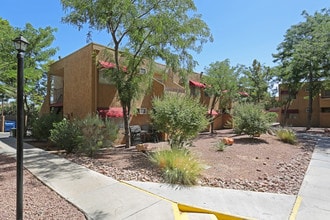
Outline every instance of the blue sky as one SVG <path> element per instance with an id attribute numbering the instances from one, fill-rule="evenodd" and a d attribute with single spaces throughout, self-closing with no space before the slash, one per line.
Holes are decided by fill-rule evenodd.
<path id="1" fill-rule="evenodd" d="M 263 64 L 269 66 L 274 66 L 272 54 L 277 52 L 276 47 L 284 40 L 283 36 L 287 30 L 293 25 L 303 21 L 302 12 L 304 10 L 311 14 L 323 8 L 330 6 L 330 0 L 194 0 L 199 13 L 210 28 L 214 38 L 214 42 L 206 44 L 203 50 L 200 54 L 196 54 L 195 57 L 199 64 L 195 69 L 196 72 L 200 72 L 212 62 L 221 61 L 228 58 L 233 66 L 240 64 L 251 66 L 254 58 Z M 55 58 L 59 56 L 64 57 L 86 45 L 86 37 L 87 29 L 79 30 L 73 26 L 61 23 L 61 18 L 65 15 L 59 0 L 1 0 L 0 17 L 9 21 L 12 26 L 22 28 L 26 23 L 30 23 L 36 28 L 49 26 L 56 27 L 58 30 L 55 34 L 56 39 L 52 46 L 60 48 Z M 104 32 L 94 32 L 93 37 L 93 42 L 106 45 L 110 42 L 110 37 Z"/>

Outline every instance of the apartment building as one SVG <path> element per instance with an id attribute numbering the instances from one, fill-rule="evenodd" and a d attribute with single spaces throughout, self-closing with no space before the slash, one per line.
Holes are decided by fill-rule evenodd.
<path id="1" fill-rule="evenodd" d="M 41 114 L 53 112 L 63 115 L 63 117 L 82 118 L 90 114 L 98 114 L 103 117 L 108 117 L 113 121 L 121 128 L 123 128 L 123 114 L 115 85 L 108 81 L 107 77 L 104 77 L 105 71 L 103 70 L 114 68 L 114 64 L 108 61 L 105 51 L 111 51 L 111 49 L 99 44 L 91 43 L 84 47 L 57 61 L 51 65 L 48 74 L 47 94 L 41 109 Z M 185 93 L 187 89 L 184 86 L 185 83 L 180 81 L 178 75 L 166 69 L 164 65 L 160 64 L 156 64 L 155 72 L 153 74 L 152 84 L 150 89 L 146 90 L 144 94 L 137 100 L 133 102 L 130 124 L 143 126 L 151 124 L 150 113 L 152 109 L 152 101 L 154 97 L 161 97 L 166 92 L 174 92 Z M 190 90 L 195 92 L 200 98 L 201 103 L 207 107 L 210 103 L 210 97 L 205 96 L 201 82 L 199 74 L 191 74 L 190 78 Z M 216 130 L 222 126 L 220 118 L 218 119 L 215 128 Z M 141 75 L 148 69 L 142 66 L 140 70 Z M 212 113 L 216 116 L 217 110 L 216 108 Z M 165 78 L 163 72 L 167 72 Z"/>
<path id="2" fill-rule="evenodd" d="M 304 84 L 298 92 L 293 98 L 291 103 L 287 109 L 285 109 L 285 106 L 282 106 L 280 113 L 280 121 L 282 125 L 305 127 L 307 124 L 307 115 L 309 111 L 308 102 L 308 84 Z M 324 89 L 313 99 L 312 110 L 312 114 L 311 127 L 323 127 L 327 128 L 330 127 L 330 89 Z M 288 89 L 288 85 L 279 85 L 279 101 L 284 102 L 288 99 L 289 95 Z"/>

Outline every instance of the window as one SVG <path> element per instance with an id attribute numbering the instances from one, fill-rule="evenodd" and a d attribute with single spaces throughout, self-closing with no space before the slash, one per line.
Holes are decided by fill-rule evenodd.
<path id="1" fill-rule="evenodd" d="M 107 70 L 100 70 L 99 73 L 98 78 L 98 82 L 101 84 L 113 85 L 114 83 L 109 79 L 109 75 L 107 74 L 110 74 L 105 71 Z"/>
<path id="2" fill-rule="evenodd" d="M 330 113 L 330 107 L 323 107 L 325 108 L 321 108 L 321 112 L 324 113 Z"/>
<path id="3" fill-rule="evenodd" d="M 51 81 L 50 98 L 50 104 L 58 103 L 62 103 L 63 101 L 63 86 L 64 82 L 63 81 L 63 77 L 55 76 L 51 76 Z"/>
<path id="4" fill-rule="evenodd" d="M 289 94 L 285 94 L 281 96 L 281 100 L 284 101 L 288 100 L 290 96 L 291 97 L 291 99 L 296 99 L 296 95 L 291 95 L 291 96 Z"/>
<path id="5" fill-rule="evenodd" d="M 289 119 L 296 119 L 298 118 L 299 110 L 297 109 L 287 109 L 286 113 L 285 115 L 285 110 L 283 108 L 282 111 L 281 111 L 284 116 Z"/>
<path id="6" fill-rule="evenodd" d="M 147 112 L 147 108 L 139 108 L 137 110 L 139 115 L 140 114 L 147 114 L 148 110 Z"/>
<path id="7" fill-rule="evenodd" d="M 139 73 L 142 74 L 146 74 L 147 72 L 148 71 L 144 68 L 140 68 L 140 69 Z"/>
<path id="8" fill-rule="evenodd" d="M 205 97 L 211 98 L 210 97 L 212 96 L 210 95 L 204 90 L 203 92 Z"/>
<path id="9" fill-rule="evenodd" d="M 322 90 L 321 95 L 322 98 L 330 98 L 330 89 L 325 89 L 327 90 Z"/>
<path id="10" fill-rule="evenodd" d="M 200 93 L 200 88 L 199 87 L 191 86 L 190 87 L 190 95 L 194 97 L 200 97 L 201 93 L 200 95 L 201 91 Z"/>
<path id="11" fill-rule="evenodd" d="M 280 94 L 281 94 L 281 100 L 284 101 L 288 100 L 289 98 L 294 99 L 296 99 L 296 94 L 288 94 L 290 93 L 286 90 L 282 90 Z"/>
<path id="12" fill-rule="evenodd" d="M 298 115 L 297 113 L 289 113 L 288 116 L 289 119 L 297 119 Z"/>

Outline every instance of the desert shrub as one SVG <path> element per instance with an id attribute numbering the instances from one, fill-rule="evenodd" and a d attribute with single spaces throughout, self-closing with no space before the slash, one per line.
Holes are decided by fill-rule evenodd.
<path id="1" fill-rule="evenodd" d="M 267 112 L 266 115 L 266 117 L 269 123 L 273 123 L 276 122 L 276 121 L 278 117 L 277 113 L 273 112 Z"/>
<path id="2" fill-rule="evenodd" d="M 57 114 L 51 113 L 52 114 L 47 114 L 43 115 L 36 119 L 34 123 L 32 125 L 32 136 L 38 140 L 46 140 L 49 138 L 50 134 L 50 130 L 53 129 L 53 124 L 62 120 L 62 118 L 61 116 Z"/>
<path id="3" fill-rule="evenodd" d="M 79 128 L 81 133 L 81 142 L 78 149 L 79 152 L 86 153 L 87 155 L 92 157 L 95 153 L 95 152 L 101 148 L 107 147 L 111 147 L 113 142 L 116 138 L 118 133 L 118 128 L 115 124 L 110 122 L 110 120 L 103 120 L 99 117 L 95 115 L 95 116 L 90 115 L 85 118 L 81 120 L 78 120 L 75 122 Z"/>
<path id="4" fill-rule="evenodd" d="M 196 158 L 186 149 L 175 148 L 170 150 L 159 151 L 149 155 L 149 159 L 156 165 L 161 168 L 163 176 L 166 182 L 172 184 L 192 185 L 196 184 L 202 170 L 202 166 Z"/>
<path id="5" fill-rule="evenodd" d="M 242 133 L 246 134 L 250 136 L 255 136 L 259 134 L 259 135 L 267 132 L 271 125 L 270 119 L 271 119 L 264 110 L 262 106 L 249 103 L 242 103 L 244 104 L 239 104 L 235 106 L 233 114 L 233 120 L 234 132 L 237 134 L 242 134 Z"/>
<path id="6" fill-rule="evenodd" d="M 282 129 L 278 129 L 276 132 L 277 137 L 283 142 L 286 143 L 292 144 L 296 144 L 297 142 L 297 138 L 295 132 L 293 130 L 284 128 L 280 128 Z"/>
<path id="7" fill-rule="evenodd" d="M 206 128 L 206 127 L 209 122 L 206 116 L 207 109 L 201 105 L 198 101 L 188 96 L 179 95 L 175 94 L 165 94 L 165 96 L 161 98 L 154 98 L 153 103 L 154 110 L 151 115 L 154 125 L 158 131 L 167 133 L 169 140 L 171 148 L 177 147 L 181 148 L 186 144 L 193 138 L 197 136 L 200 131 Z"/>
<path id="8" fill-rule="evenodd" d="M 64 118 L 61 122 L 54 123 L 54 127 L 50 132 L 50 138 L 49 138 L 53 144 L 61 149 L 65 149 L 69 154 L 78 150 L 78 145 L 79 147 L 82 142 L 82 133 L 81 131 L 75 122 L 76 121 L 72 121 L 65 119 Z"/>
<path id="9" fill-rule="evenodd" d="M 217 150 L 218 151 L 224 151 L 227 146 L 223 141 L 218 141 L 217 143 L 216 141 L 215 147 Z"/>

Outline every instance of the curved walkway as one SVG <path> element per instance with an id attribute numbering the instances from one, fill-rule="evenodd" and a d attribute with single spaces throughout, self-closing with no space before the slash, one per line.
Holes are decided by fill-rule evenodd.
<path id="1" fill-rule="evenodd" d="M 166 220 L 177 219 L 277 219 L 329 219 L 330 213 L 330 137 L 324 138 L 320 137 L 308 169 L 298 196 L 243 191 L 208 187 L 187 187 L 171 186 L 164 184 L 133 182 L 120 182 L 62 158 L 26 144 L 24 146 L 24 166 L 39 179 L 66 199 L 75 205 L 84 212 L 88 219 L 162 219 Z M 16 154 L 16 139 L 9 136 L 5 133 L 0 133 L 0 152 L 13 156 Z"/>

